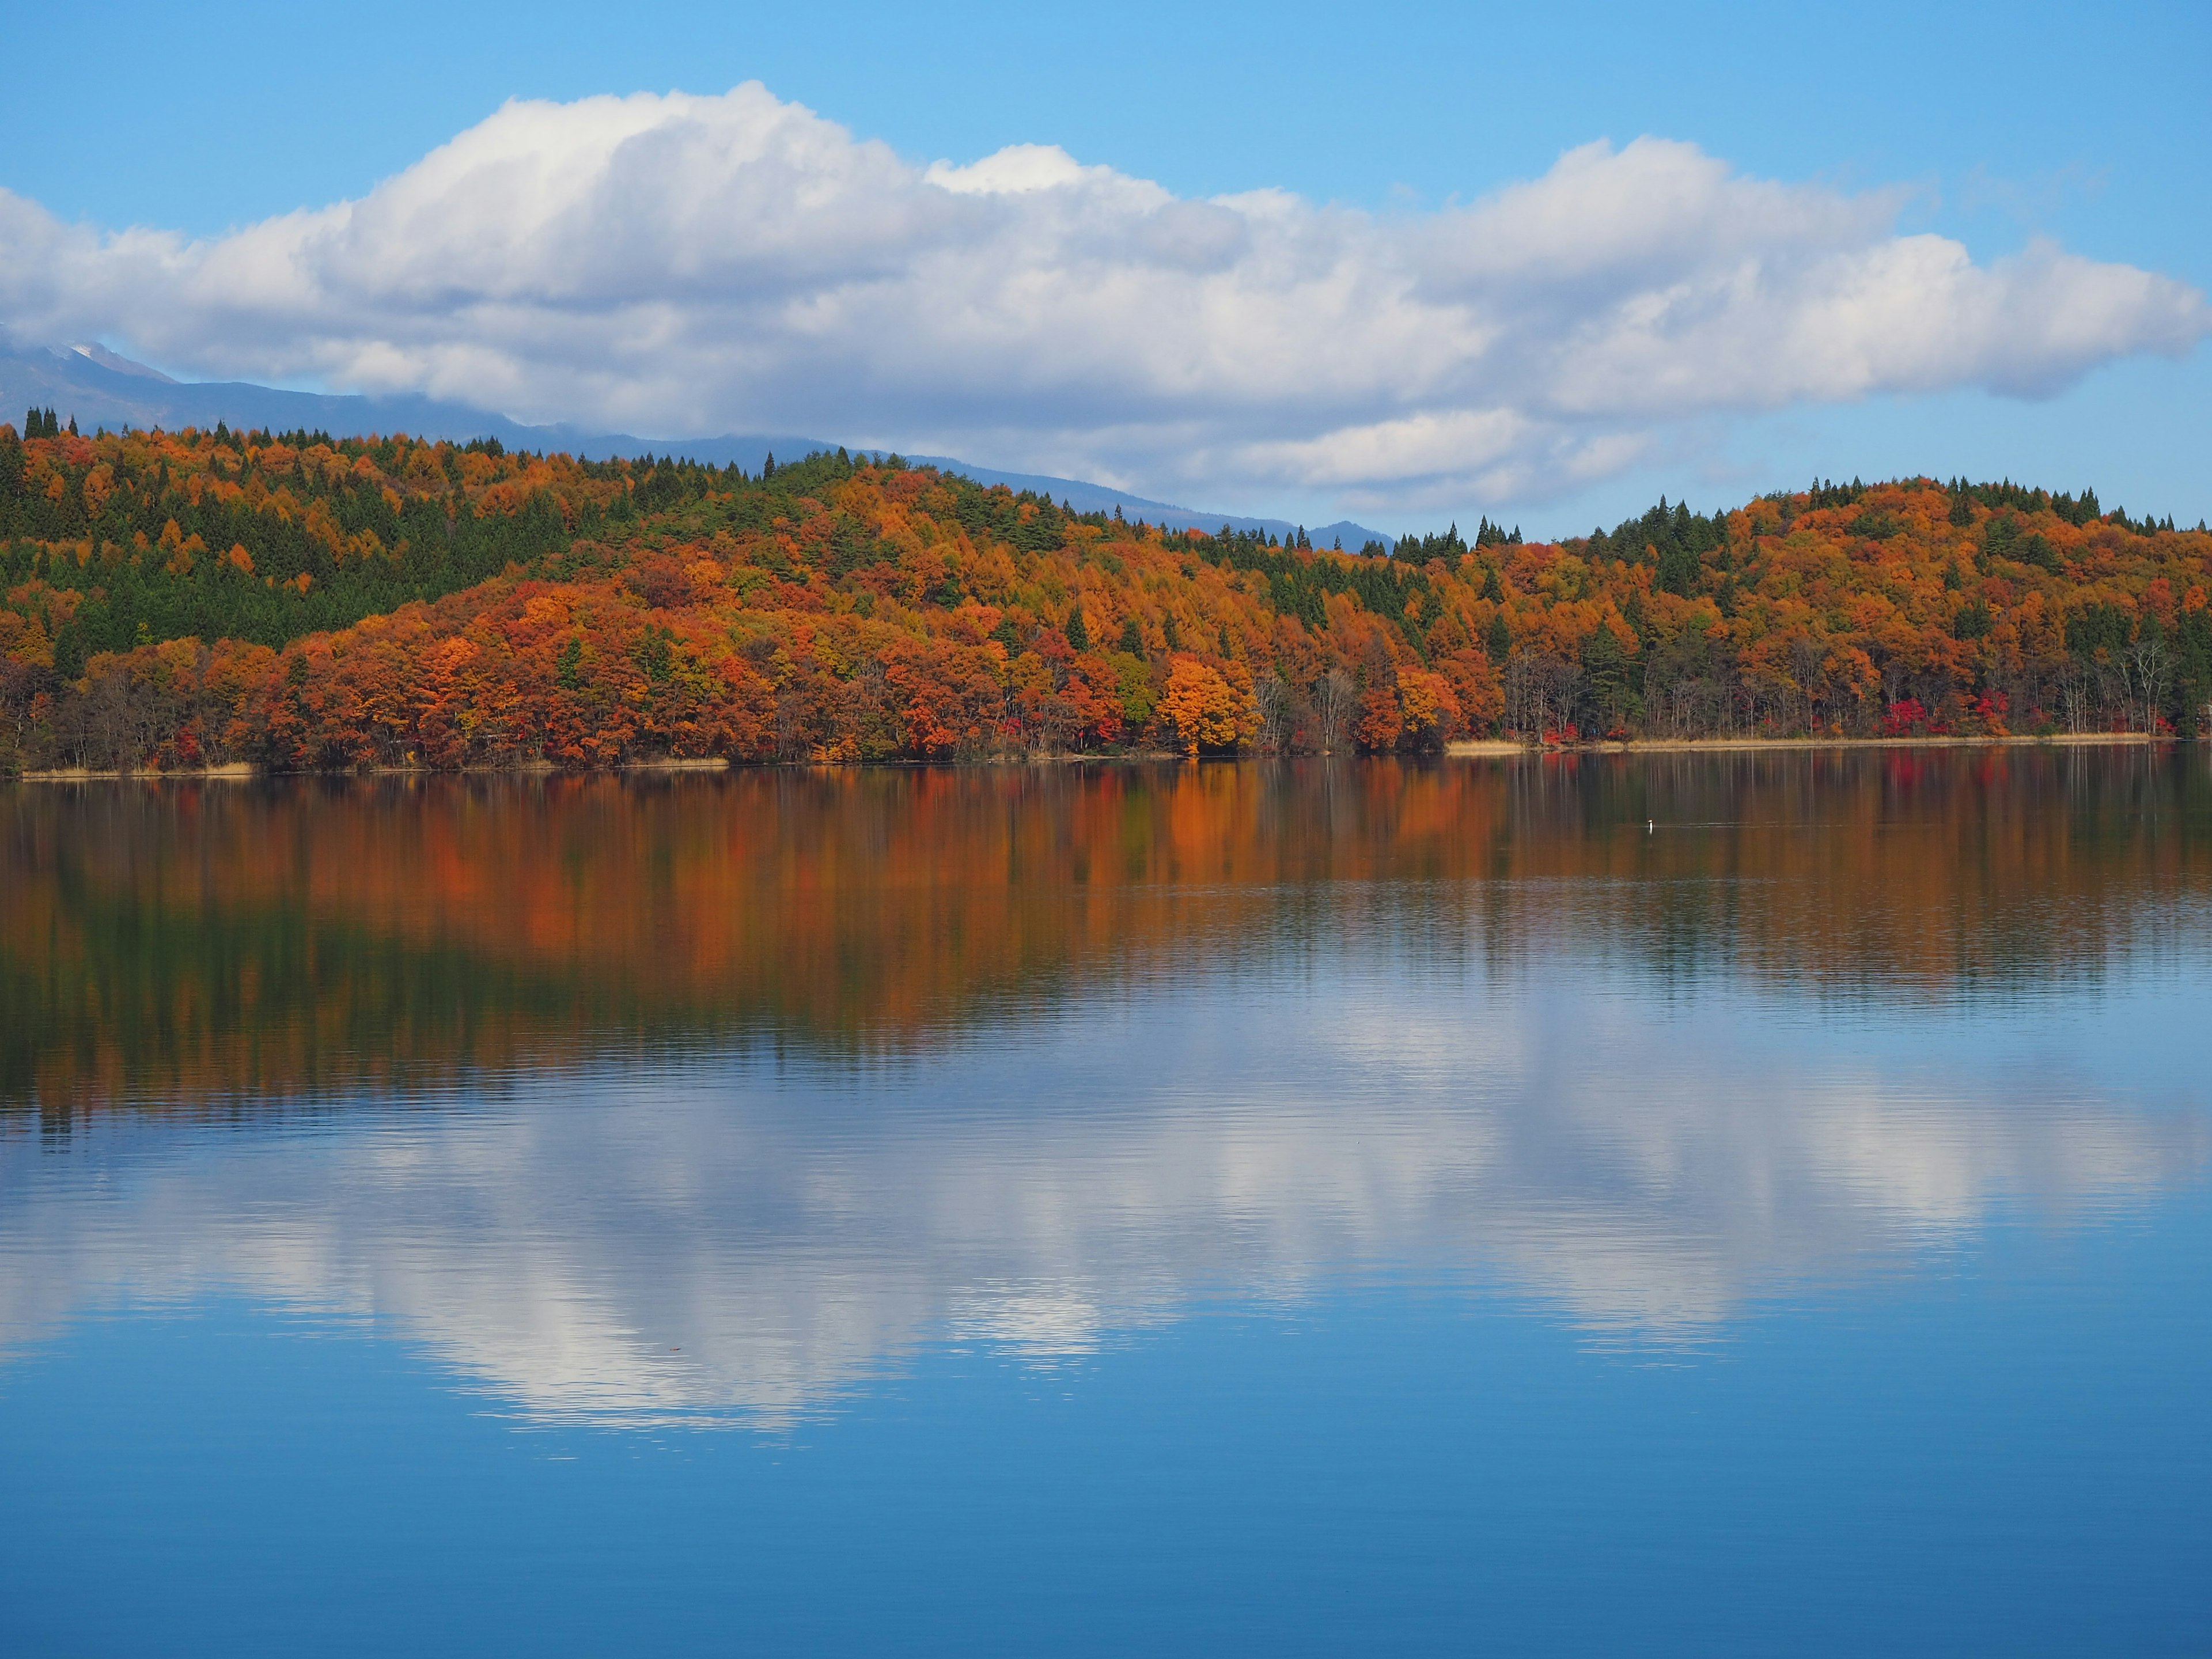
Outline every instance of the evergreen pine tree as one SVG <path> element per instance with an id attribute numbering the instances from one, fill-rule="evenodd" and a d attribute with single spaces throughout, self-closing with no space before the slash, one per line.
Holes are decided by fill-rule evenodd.
<path id="1" fill-rule="evenodd" d="M 1590 693 L 1609 720 L 1619 719 L 1626 711 L 1628 687 L 1628 660 L 1620 642 L 1610 627 L 1601 625 L 1593 631 L 1582 653 L 1582 665 Z"/>
<path id="2" fill-rule="evenodd" d="M 1510 653 L 1511 643 L 1510 630 L 1501 611 L 1494 614 L 1487 630 L 1485 642 L 1486 651 L 1493 662 L 1502 665 Z"/>
<path id="3" fill-rule="evenodd" d="M 1699 562 L 1697 555 L 1681 544 L 1670 538 L 1668 544 L 1660 551 L 1655 585 L 1662 591 L 1684 597 L 1689 597 L 1696 589 L 1700 572 Z"/>

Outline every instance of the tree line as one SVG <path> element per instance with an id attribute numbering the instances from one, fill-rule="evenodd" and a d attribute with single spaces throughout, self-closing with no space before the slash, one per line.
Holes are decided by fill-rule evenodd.
<path id="1" fill-rule="evenodd" d="M 1957 480 L 1814 485 L 1707 515 L 1675 502 L 1564 543 L 1529 542 L 1487 521 L 1355 555 L 1255 532 L 1172 532 L 880 457 L 836 451 L 747 471 L 653 456 L 603 461 L 393 437 L 194 430 L 84 435 L 48 430 L 33 437 L 0 424 L 0 767 L 188 768 L 239 760 L 277 769 L 532 764 L 586 769 L 667 757 L 827 762 L 1057 752 L 1419 752 L 1464 735 L 1523 739 L 2203 730 L 2212 695 L 2212 533 L 2100 510 L 2096 497 Z"/>

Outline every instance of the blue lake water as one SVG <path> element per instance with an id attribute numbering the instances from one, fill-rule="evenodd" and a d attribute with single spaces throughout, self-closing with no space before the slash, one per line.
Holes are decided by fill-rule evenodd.
<path id="1" fill-rule="evenodd" d="M 2212 757 L 2141 749 L 696 777 L 15 788 L 0 799 L 0 1652 L 30 1655 L 461 1653 L 2202 1653 L 2212 1648 Z"/>

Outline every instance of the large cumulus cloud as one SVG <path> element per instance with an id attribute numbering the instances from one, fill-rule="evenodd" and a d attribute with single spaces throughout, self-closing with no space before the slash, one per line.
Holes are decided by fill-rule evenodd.
<path id="1" fill-rule="evenodd" d="M 1903 196 L 1752 179 L 1690 145 L 1651 138 L 1571 150 L 1544 176 L 1443 211 L 1378 216 L 1267 191 L 1194 201 L 1048 146 L 1019 145 L 969 165 L 919 166 L 750 82 L 727 94 L 512 103 L 358 200 L 284 216 L 212 239 L 64 225 L 34 203 L 0 191 L 0 316 L 33 337 L 109 336 L 180 369 L 374 391 L 423 391 L 516 415 L 663 434 L 793 428 L 1169 487 L 1321 487 L 1346 500 L 1534 497 L 1631 465 L 1670 422 L 1717 414 L 1962 386 L 2039 396 L 2118 356 L 2189 351 L 2212 326 L 2204 297 L 2171 278 L 2042 246 L 1980 265 L 1954 240 L 1897 230 Z"/>

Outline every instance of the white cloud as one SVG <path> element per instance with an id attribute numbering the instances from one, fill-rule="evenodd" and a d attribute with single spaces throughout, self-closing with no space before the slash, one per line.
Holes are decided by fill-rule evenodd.
<path id="1" fill-rule="evenodd" d="M 1539 497 L 1632 465 L 1670 423 L 1716 414 L 1960 387 L 2044 396 L 2115 357 L 2188 352 L 2212 327 L 2204 297 L 2171 278 L 2039 245 L 1984 265 L 1947 238 L 1897 234 L 1905 196 L 1748 179 L 1690 145 L 1650 138 L 1571 150 L 1545 175 L 1443 211 L 1376 216 L 1266 190 L 1199 202 L 1039 143 L 923 168 L 750 82 L 719 98 L 672 94 L 511 104 L 358 200 L 284 216 L 212 240 L 64 225 L 36 204 L 0 191 L 0 315 L 33 337 L 117 337 L 173 368 L 374 391 L 422 391 L 512 413 L 660 434 L 787 429 L 1141 481 L 1155 491 L 1314 487 L 1344 495 Z"/>

